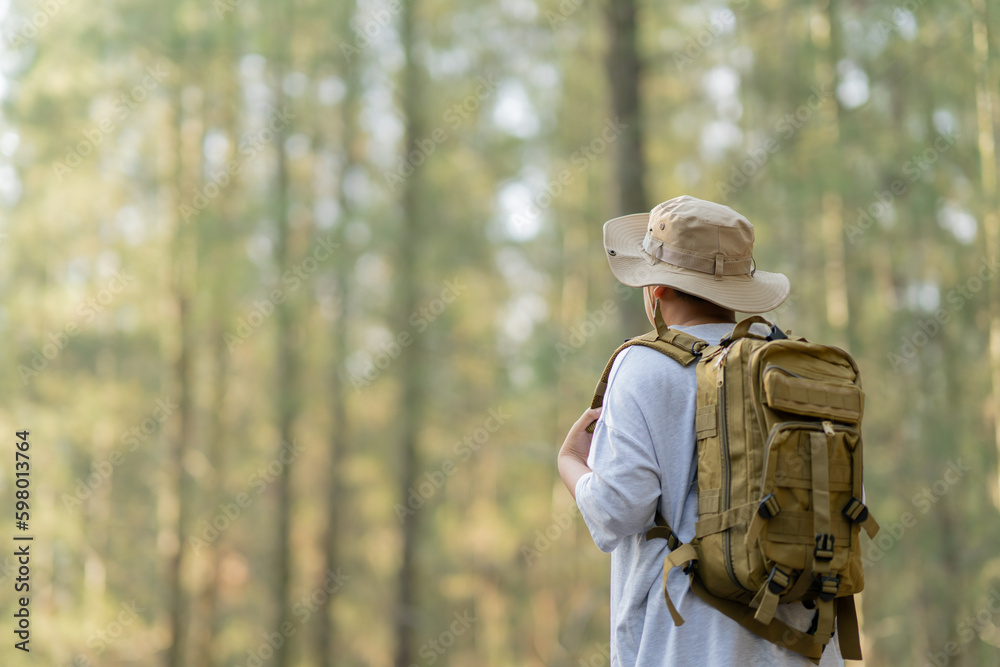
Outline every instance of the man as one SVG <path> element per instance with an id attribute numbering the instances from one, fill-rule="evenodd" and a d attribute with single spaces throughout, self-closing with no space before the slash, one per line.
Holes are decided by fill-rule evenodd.
<path id="1" fill-rule="evenodd" d="M 695 365 L 684 366 L 648 347 L 631 346 L 618 355 L 611 371 L 602 409 L 587 410 L 571 428 L 557 458 L 560 475 L 575 500 L 598 548 L 611 554 L 611 666 L 811 666 L 807 659 L 758 637 L 701 600 L 689 590 L 688 578 L 677 567 L 667 576 L 670 595 L 686 624 L 675 628 L 662 593 L 663 561 L 669 550 L 665 539 L 644 539 L 658 509 L 683 543 L 693 539 L 698 515 L 696 478 L 697 460 L 695 429 L 696 382 Z M 604 243 L 612 272 L 622 284 L 643 289 L 646 313 L 652 323 L 657 309 L 666 324 L 715 345 L 734 328 L 735 313 L 763 313 L 778 307 L 789 295 L 789 281 L 784 275 L 757 271 L 753 262 L 753 227 L 744 217 L 728 207 L 682 195 L 656 206 L 650 213 L 615 218 L 604 225 Z M 776 616 L 791 626 L 805 631 L 813 615 L 800 603 L 780 605 Z M 825 649 L 821 665 L 843 665 L 836 636 Z M 593 437 L 585 430 L 596 419 Z"/>

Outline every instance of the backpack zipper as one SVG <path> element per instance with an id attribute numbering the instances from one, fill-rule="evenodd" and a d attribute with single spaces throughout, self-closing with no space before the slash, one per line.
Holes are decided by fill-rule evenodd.
<path id="1" fill-rule="evenodd" d="M 715 364 L 718 369 L 717 386 L 719 390 L 720 437 L 723 453 L 722 459 L 723 467 L 723 512 L 729 510 L 730 502 L 731 468 L 729 462 L 729 449 L 726 424 L 726 407 L 724 381 L 723 380 L 725 371 L 724 360 L 730 348 L 726 347 Z M 723 536 L 727 570 L 732 582 L 745 591 L 750 591 L 737 580 L 733 562 L 731 544 L 731 530 L 726 530 Z"/>

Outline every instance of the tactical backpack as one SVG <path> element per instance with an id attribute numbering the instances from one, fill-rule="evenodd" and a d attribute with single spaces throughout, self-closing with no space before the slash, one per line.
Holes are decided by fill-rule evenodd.
<path id="1" fill-rule="evenodd" d="M 672 568 L 682 566 L 692 590 L 701 599 L 761 637 L 804 656 L 817 664 L 837 625 L 842 656 L 847 659 L 862 659 L 854 597 L 864 586 L 859 529 L 874 537 L 879 527 L 862 501 L 862 443 L 860 429 L 864 402 L 858 367 L 850 355 L 838 348 L 789 337 L 759 315 L 744 319 L 716 346 L 666 326 L 657 311 L 655 331 L 630 340 L 616 350 L 598 383 L 592 407 L 601 407 L 613 361 L 621 351 L 636 344 L 654 349 L 686 366 L 697 361 L 697 394 L 696 411 L 698 518 L 694 540 L 683 545 L 658 511 L 646 539 L 666 539 L 671 551 L 664 562 L 663 593 L 675 625 L 684 624 L 667 591 L 667 575 Z M 815 611 L 811 627 L 804 633 L 773 617 L 778 603 L 798 602 Z M 771 327 L 766 337 L 749 332 L 755 322 Z"/>

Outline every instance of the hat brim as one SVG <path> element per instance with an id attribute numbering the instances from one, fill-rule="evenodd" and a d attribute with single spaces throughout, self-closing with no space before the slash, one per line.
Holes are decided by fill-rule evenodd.
<path id="1" fill-rule="evenodd" d="M 774 309 L 787 299 L 791 285 L 786 275 L 756 270 L 752 276 L 728 276 L 717 281 L 714 276 L 660 261 L 653 263 L 642 247 L 648 227 L 650 213 L 641 213 L 624 216 L 607 221 L 604 226 L 604 245 L 612 273 L 623 284 L 633 287 L 643 287 L 651 285 L 664 285 L 701 298 L 730 310 L 745 313 L 764 313 Z"/>

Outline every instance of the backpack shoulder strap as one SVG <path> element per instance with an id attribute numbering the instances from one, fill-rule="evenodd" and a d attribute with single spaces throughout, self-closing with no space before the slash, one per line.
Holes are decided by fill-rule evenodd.
<path id="1" fill-rule="evenodd" d="M 615 360 L 620 353 L 629 347 L 637 345 L 654 349 L 671 358 L 686 367 L 701 356 L 701 351 L 709 345 L 700 339 L 680 331 L 674 330 L 667 330 L 665 337 L 660 335 L 655 331 L 628 340 L 614 352 L 608 362 L 596 387 L 594 396 L 591 404 L 592 408 L 602 407 L 610 373 Z M 588 428 L 588 432 L 592 432 L 592 428 Z"/>
<path id="2" fill-rule="evenodd" d="M 687 366 L 701 357 L 702 351 L 709 346 L 707 342 L 678 330 L 668 328 L 662 324 L 662 319 L 657 311 L 657 329 L 638 337 L 628 340 L 615 351 L 607 363 L 595 390 L 591 408 L 602 407 L 610 373 L 616 358 L 626 348 L 637 345 L 652 348 L 673 359 L 682 365 Z M 681 546 L 681 542 L 658 510 L 655 515 L 655 526 L 649 530 L 646 539 L 666 538 L 670 549 L 674 550 Z M 586 427 L 587 433 L 593 433 L 596 420 Z"/>

